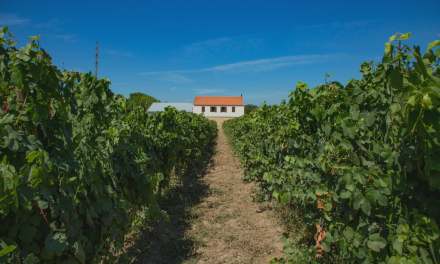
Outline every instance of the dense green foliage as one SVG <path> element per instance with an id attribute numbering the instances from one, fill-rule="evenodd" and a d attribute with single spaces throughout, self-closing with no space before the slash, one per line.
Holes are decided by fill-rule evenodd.
<path id="1" fill-rule="evenodd" d="M 250 113 L 258 111 L 259 107 L 255 105 L 250 104 L 246 104 L 248 105 L 245 105 L 244 110 L 244 114 L 250 114 Z"/>
<path id="2" fill-rule="evenodd" d="M 296 90 L 291 92 L 289 102 L 283 101 L 280 105 L 264 106 L 256 113 L 225 121 L 223 127 L 244 168 L 244 180 L 259 182 L 264 199 L 275 198 L 281 202 L 300 207 L 305 213 L 306 227 L 315 237 L 283 237 L 287 259 L 273 259 L 274 263 L 440 263 L 440 243 L 438 227 L 440 220 L 440 77 L 439 63 L 440 49 L 433 49 L 440 45 L 440 41 L 432 42 L 423 56 L 417 46 L 411 48 L 400 43 L 411 35 L 396 34 L 386 45 L 382 63 L 363 63 L 361 67 L 362 80 L 350 80 L 345 87 L 336 81 L 310 89 L 303 83 L 298 83 Z M 394 46 L 390 41 L 399 41 Z"/>
<path id="3" fill-rule="evenodd" d="M 134 217 L 142 211 L 148 220 L 160 219 L 167 215 L 158 207 L 158 189 L 168 180 L 172 169 L 189 169 L 216 134 L 216 123 L 196 114 L 180 112 L 170 107 L 149 117 L 142 107 L 127 108 L 125 99 L 121 96 L 115 96 L 109 88 L 110 81 L 106 78 L 98 79 L 90 73 L 61 72 L 52 64 L 50 56 L 36 43 L 37 37 L 30 37 L 32 41 L 22 48 L 15 48 L 16 40 L 3 38 L 8 28 L 0 28 L 0 79 L 2 111 L 0 115 L 1 158 L 0 169 L 0 263 L 94 263 L 104 260 L 114 263 L 114 253 L 123 242 L 123 237 L 130 230 Z"/>
<path id="4" fill-rule="evenodd" d="M 129 97 L 127 100 L 127 107 L 130 109 L 134 108 L 138 106 L 142 106 L 145 110 L 145 111 L 149 109 L 153 102 L 161 102 L 161 101 L 151 96 L 138 92 L 134 93 L 130 93 Z"/>

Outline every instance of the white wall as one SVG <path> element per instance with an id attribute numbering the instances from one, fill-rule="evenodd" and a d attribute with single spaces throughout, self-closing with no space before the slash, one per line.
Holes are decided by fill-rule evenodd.
<path id="1" fill-rule="evenodd" d="M 204 116 L 211 117 L 238 117 L 244 115 L 244 106 L 235 106 L 235 112 L 232 112 L 232 108 L 233 106 L 215 106 L 217 108 L 217 112 L 210 112 L 211 106 L 206 105 L 205 108 Z M 202 106 L 195 106 L 197 105 L 193 106 L 193 113 L 199 114 L 202 113 Z M 221 111 L 221 107 L 226 107 L 227 109 L 226 113 L 222 113 Z"/>

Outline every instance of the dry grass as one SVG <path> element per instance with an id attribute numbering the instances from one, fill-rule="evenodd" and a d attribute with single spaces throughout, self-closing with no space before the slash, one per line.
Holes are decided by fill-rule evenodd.
<path id="1" fill-rule="evenodd" d="M 218 215 L 215 218 L 215 222 L 218 223 L 222 223 L 228 221 L 229 219 L 233 219 L 237 217 L 239 215 L 236 213 L 222 213 Z"/>
<path id="2" fill-rule="evenodd" d="M 282 249 L 284 245 L 279 240 L 284 230 L 283 226 L 278 217 L 283 211 L 276 208 L 272 202 L 258 203 L 252 200 L 253 185 L 244 183 L 241 178 L 242 170 L 231 154 L 230 146 L 226 143 L 226 139 L 220 128 L 217 142 L 197 169 L 173 179 L 169 188 L 165 190 L 161 206 L 169 215 L 171 220 L 167 222 L 163 221 L 141 225 L 129 235 L 131 243 L 127 250 L 130 259 L 136 263 L 183 263 L 187 264 L 198 263 L 269 263 L 271 258 L 285 256 Z"/>
<path id="3" fill-rule="evenodd" d="M 276 209 L 277 209 L 279 219 L 281 219 L 283 225 L 286 233 L 289 233 L 290 237 L 297 238 L 298 244 L 308 241 L 312 241 L 314 234 L 311 229 L 311 227 L 306 225 L 305 216 L 304 218 L 305 211 L 300 209 L 298 206 L 293 205 L 279 204 Z"/>

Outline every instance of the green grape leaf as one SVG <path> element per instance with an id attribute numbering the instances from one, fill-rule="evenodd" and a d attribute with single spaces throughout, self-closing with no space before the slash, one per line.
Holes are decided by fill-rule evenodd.
<path id="1" fill-rule="evenodd" d="M 57 233 L 55 234 L 49 234 L 46 236 L 44 249 L 50 256 L 54 254 L 58 256 L 61 256 L 62 252 L 65 250 L 67 237 L 63 234 L 61 233 Z"/>
<path id="2" fill-rule="evenodd" d="M 8 254 L 13 251 L 16 247 L 15 245 L 11 245 L 7 247 L 2 249 L 0 252 L 0 257 L 2 257 Z"/>
<path id="3" fill-rule="evenodd" d="M 410 38 L 411 36 L 411 32 L 404 34 L 402 34 L 398 39 L 397 37 L 396 41 L 401 40 L 405 40 Z"/>
<path id="4" fill-rule="evenodd" d="M 348 226 L 347 226 L 343 232 L 344 235 L 346 239 L 350 240 L 353 239 L 354 235 L 354 231 L 353 228 L 352 228 Z"/>
<path id="5" fill-rule="evenodd" d="M 34 237 L 37 232 L 37 230 L 35 227 L 28 224 L 26 224 L 21 227 L 21 230 L 18 237 L 19 237 L 19 239 L 26 241 L 30 241 Z"/>
<path id="6" fill-rule="evenodd" d="M 385 53 L 387 54 L 391 53 L 394 47 L 391 43 L 385 43 Z"/>
<path id="7" fill-rule="evenodd" d="M 364 236 L 356 232 L 357 233 L 354 233 L 353 245 L 357 248 L 361 245 L 363 240 L 364 240 Z"/>
<path id="8" fill-rule="evenodd" d="M 30 254 L 29 254 L 26 258 L 23 263 L 26 264 L 35 264 L 40 262 L 40 259 L 32 253 Z"/>
<path id="9" fill-rule="evenodd" d="M 371 213 L 371 208 L 372 210 L 371 204 L 369 200 L 365 199 L 362 193 L 358 193 L 354 196 L 354 200 L 353 205 L 354 209 L 359 210 L 360 207 L 364 213 L 368 215 L 372 214 Z"/>
<path id="10" fill-rule="evenodd" d="M 31 224 L 35 226 L 38 226 L 40 223 L 41 219 L 39 215 L 34 215 L 30 217 L 29 222 Z"/>
<path id="11" fill-rule="evenodd" d="M 340 194 L 340 197 L 344 199 L 347 199 L 351 197 L 351 192 L 347 190 L 342 190 Z"/>
<path id="12" fill-rule="evenodd" d="M 39 39 L 41 35 L 37 35 L 39 36 L 29 36 L 29 39 L 32 40 L 38 40 Z"/>
<path id="13" fill-rule="evenodd" d="M 436 40 L 428 44 L 428 50 L 438 46 L 440 46 L 440 40 Z"/>
<path id="14" fill-rule="evenodd" d="M 429 258 L 430 255 L 427 250 L 422 247 L 420 247 L 419 250 L 424 263 L 425 264 L 431 264 L 433 263 L 431 259 L 432 258 Z"/>
<path id="15" fill-rule="evenodd" d="M 69 257 L 68 260 L 61 262 L 61 264 L 79 264 L 79 262 L 71 257 Z"/>
<path id="16" fill-rule="evenodd" d="M 394 250 L 400 255 L 402 255 L 403 249 L 402 250 L 403 243 L 401 242 L 397 239 L 393 242 L 393 250 Z"/>
<path id="17" fill-rule="evenodd" d="M 32 151 L 34 152 L 29 153 L 26 157 L 28 163 L 32 163 L 37 156 L 38 156 L 38 152 L 36 151 Z"/>
<path id="18" fill-rule="evenodd" d="M 76 242 L 75 244 L 74 253 L 75 251 L 75 256 L 80 262 L 84 264 L 85 262 L 85 253 L 82 246 L 80 242 Z"/>
<path id="19" fill-rule="evenodd" d="M 8 26 L 4 26 L 6 27 L 1 27 L 0 30 L 0 38 L 3 38 L 5 34 L 8 30 Z"/>
<path id="20" fill-rule="evenodd" d="M 363 116 L 365 119 L 365 121 L 368 127 L 369 127 L 374 124 L 375 120 L 375 115 L 373 113 L 369 112 L 365 112 L 360 116 Z"/>
<path id="21" fill-rule="evenodd" d="M 353 123 L 346 123 L 348 122 L 344 120 L 341 122 L 341 126 L 343 129 L 344 135 L 348 136 L 353 139 L 355 139 L 354 138 L 356 134 L 356 125 Z"/>
<path id="22" fill-rule="evenodd" d="M 21 202 L 24 203 L 28 203 L 33 200 L 34 196 L 34 188 L 30 186 L 25 186 L 21 185 L 16 188 L 16 190 L 17 194 L 20 199 Z"/>
<path id="23" fill-rule="evenodd" d="M 321 242 L 321 244 L 322 246 L 326 252 L 330 252 L 331 248 L 330 247 L 330 243 L 331 243 L 327 237 Z"/>
<path id="24" fill-rule="evenodd" d="M 387 244 L 386 240 L 384 238 L 380 237 L 380 234 L 378 233 L 374 233 L 376 234 L 371 234 L 368 239 L 367 244 L 370 249 L 377 252 L 380 252 L 380 249 L 384 249 Z"/>

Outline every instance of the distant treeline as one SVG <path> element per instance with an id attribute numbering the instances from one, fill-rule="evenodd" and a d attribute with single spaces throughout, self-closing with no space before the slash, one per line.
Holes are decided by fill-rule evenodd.
<path id="1" fill-rule="evenodd" d="M 151 96 L 138 92 L 134 93 L 130 93 L 129 97 L 127 100 L 127 105 L 129 109 L 130 109 L 136 106 L 141 106 L 146 110 L 148 110 L 150 106 L 151 106 L 153 102 L 161 102 L 161 101 Z"/>
<path id="2" fill-rule="evenodd" d="M 140 106 L 144 107 L 145 110 L 148 110 L 150 106 L 151 106 L 153 102 L 161 102 L 161 101 L 149 95 L 138 92 L 134 93 L 130 93 L 129 97 L 127 100 L 127 104 L 128 108 L 132 108 L 136 106 Z M 246 104 L 248 105 L 245 105 L 244 113 L 247 114 L 258 111 L 258 109 L 261 107 L 256 105 L 250 104 Z"/>
<path id="3" fill-rule="evenodd" d="M 246 114 L 250 114 L 248 113 L 259 111 L 257 110 L 261 107 L 259 106 L 254 105 L 250 104 L 246 104 L 248 105 L 245 105 L 244 113 Z"/>

